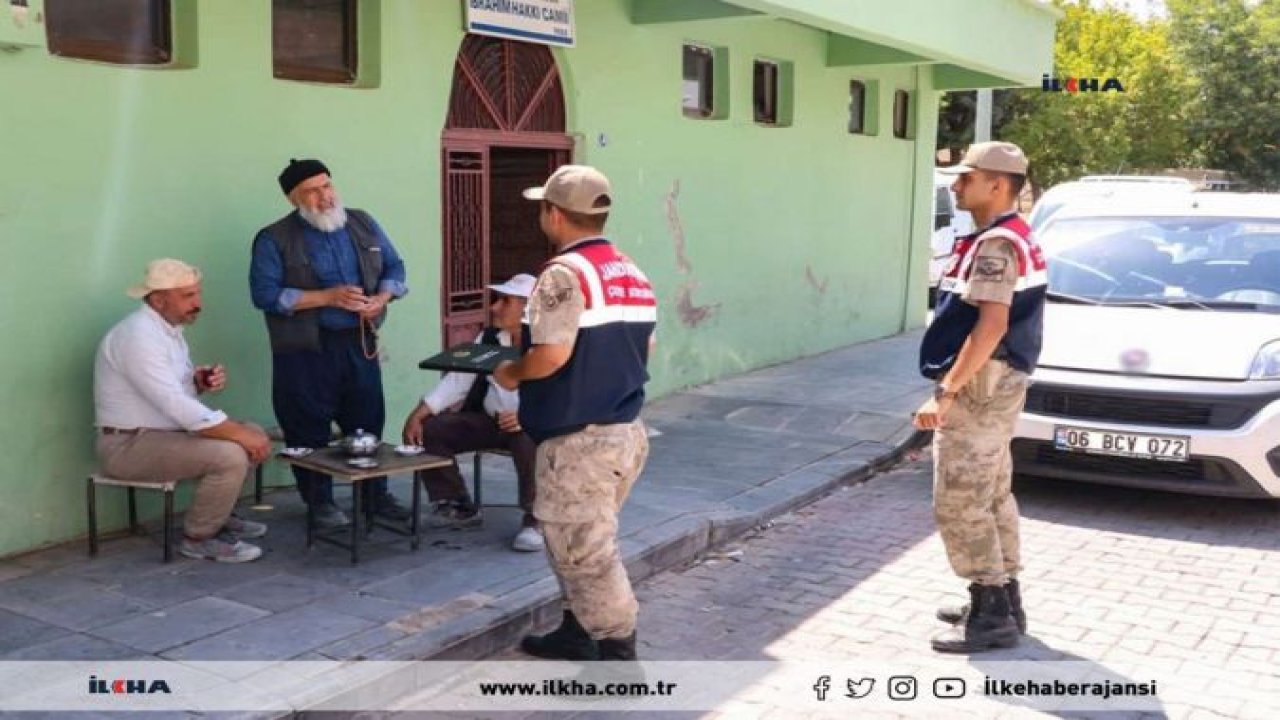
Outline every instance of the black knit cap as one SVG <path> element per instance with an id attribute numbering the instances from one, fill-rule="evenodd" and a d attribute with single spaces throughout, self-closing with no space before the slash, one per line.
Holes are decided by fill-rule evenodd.
<path id="1" fill-rule="evenodd" d="M 307 159 L 301 160 L 291 159 L 289 165 L 279 174 L 278 181 L 283 192 L 286 196 L 299 184 L 315 175 L 324 174 L 330 174 L 328 169 L 321 161 L 314 159 Z"/>

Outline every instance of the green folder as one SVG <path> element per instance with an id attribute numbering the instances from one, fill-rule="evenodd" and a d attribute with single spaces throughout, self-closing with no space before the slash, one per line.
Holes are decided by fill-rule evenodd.
<path id="1" fill-rule="evenodd" d="M 420 369 L 487 374 L 491 373 L 503 361 L 519 359 L 520 349 L 506 346 L 466 343 L 454 347 L 419 362 Z"/>

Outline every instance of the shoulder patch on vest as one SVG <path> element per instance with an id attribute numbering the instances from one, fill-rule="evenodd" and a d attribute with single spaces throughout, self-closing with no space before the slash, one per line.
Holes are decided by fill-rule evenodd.
<path id="1" fill-rule="evenodd" d="M 553 310 L 560 304 L 569 300 L 572 296 L 572 289 L 561 287 L 550 287 L 539 295 L 543 308 L 547 310 Z"/>
<path id="2" fill-rule="evenodd" d="M 578 279 L 574 269 L 562 263 L 554 262 L 548 264 L 534 289 L 538 305 L 545 310 L 553 310 L 561 304 L 570 300 L 573 296 L 578 283 Z"/>
<path id="3" fill-rule="evenodd" d="M 974 279 L 983 281 L 996 282 L 1002 281 L 1008 268 L 1008 260 L 1004 258 L 992 257 L 977 257 L 974 272 Z"/>

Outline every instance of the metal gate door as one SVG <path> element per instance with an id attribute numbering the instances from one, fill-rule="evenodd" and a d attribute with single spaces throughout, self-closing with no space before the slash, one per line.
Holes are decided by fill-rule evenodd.
<path id="1" fill-rule="evenodd" d="M 445 346 L 472 340 L 486 321 L 487 305 L 485 285 L 491 281 L 490 240 L 490 147 L 501 146 L 551 150 L 548 172 L 569 160 L 574 140 L 565 134 L 565 111 L 563 90 L 553 54 L 544 46 L 469 34 L 458 52 L 446 128 L 442 135 L 442 333 Z"/>

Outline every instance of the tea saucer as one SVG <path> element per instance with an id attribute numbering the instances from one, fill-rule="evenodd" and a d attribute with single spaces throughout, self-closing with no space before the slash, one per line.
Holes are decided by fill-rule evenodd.
<path id="1" fill-rule="evenodd" d="M 282 455 L 294 458 L 302 458 L 314 452 L 314 448 L 304 447 L 286 447 L 280 451 Z"/>
<path id="2" fill-rule="evenodd" d="M 346 461 L 347 464 L 354 467 L 367 469 L 377 467 L 378 463 L 376 459 L 365 457 L 358 457 L 354 458 L 351 458 Z"/>
<path id="3" fill-rule="evenodd" d="M 414 456 L 424 452 L 424 447 L 417 445 L 399 445 L 394 448 L 395 453 L 402 456 Z"/>

